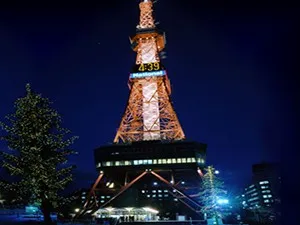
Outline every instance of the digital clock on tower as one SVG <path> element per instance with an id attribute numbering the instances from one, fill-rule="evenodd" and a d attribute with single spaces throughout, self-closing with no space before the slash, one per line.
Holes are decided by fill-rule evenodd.
<path id="1" fill-rule="evenodd" d="M 152 62 L 154 63 L 150 63 L 140 64 L 136 65 L 136 72 L 145 72 L 150 71 L 148 72 L 153 71 L 157 71 L 162 69 L 161 66 L 160 62 Z"/>

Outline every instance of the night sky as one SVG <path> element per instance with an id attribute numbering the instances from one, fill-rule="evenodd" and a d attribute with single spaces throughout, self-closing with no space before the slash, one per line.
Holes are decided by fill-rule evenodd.
<path id="1" fill-rule="evenodd" d="M 295 11 L 285 8 L 280 9 L 267 4 L 261 6 L 251 1 L 244 1 L 244 6 L 228 0 L 227 4 L 216 1 L 182 1 L 160 0 L 155 6 L 155 17 L 167 34 L 166 58 L 163 62 L 167 69 L 173 87 L 172 100 L 187 139 L 208 143 L 207 162 L 218 168 L 228 184 L 242 186 L 251 179 L 251 164 L 265 161 L 280 161 L 280 152 L 284 145 L 286 133 L 286 123 L 282 118 L 289 119 L 292 100 L 287 97 L 289 75 L 279 75 L 290 62 L 286 58 L 293 49 L 291 39 L 296 28 Z M 15 99 L 25 94 L 25 84 L 29 82 L 34 90 L 51 99 L 54 107 L 63 115 L 63 125 L 73 131 L 74 135 L 81 137 L 73 146 L 80 154 L 70 160 L 78 165 L 77 180 L 81 187 L 88 185 L 83 179 L 96 179 L 93 155 L 93 148 L 112 142 L 126 105 L 129 91 L 127 85 L 130 70 L 135 61 L 135 53 L 131 50 L 128 36 L 134 34 L 139 17 L 138 0 L 116 1 L 83 3 L 77 5 L 73 3 L 61 5 L 55 4 L 37 5 L 26 1 L 26 5 L 4 6 L 0 8 L 0 121 L 7 114 L 12 112 Z M 6 149 L 5 144 L 1 142 L 0 147 Z"/>

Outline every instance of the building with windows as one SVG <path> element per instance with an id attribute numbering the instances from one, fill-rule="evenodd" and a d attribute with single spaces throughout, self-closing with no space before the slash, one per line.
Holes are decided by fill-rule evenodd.
<path id="1" fill-rule="evenodd" d="M 106 206 L 119 207 L 139 207 L 150 206 L 157 209 L 166 217 L 169 215 L 177 216 L 174 214 L 184 211 L 192 211 L 188 208 L 198 207 L 192 201 L 196 201 L 201 183 L 201 172 L 205 164 L 206 156 L 206 145 L 201 143 L 185 141 L 164 142 L 160 141 L 143 141 L 141 142 L 135 142 L 129 145 L 125 144 L 120 144 L 103 146 L 95 150 L 95 163 L 99 172 L 103 171 L 104 175 L 95 190 L 95 196 L 97 196 L 97 204 L 102 205 L 119 192 L 127 185 L 133 182 L 131 187 L 126 190 L 119 196 Z M 142 178 L 138 176 L 146 172 Z M 188 205 L 185 208 L 184 204 Z"/>
<path id="2" fill-rule="evenodd" d="M 258 214 L 265 214 L 274 215 L 280 213 L 280 205 L 281 201 L 280 194 L 281 181 L 280 166 L 278 163 L 262 163 L 260 164 L 256 164 L 252 166 L 252 184 L 246 187 L 240 199 L 241 199 L 242 203 L 243 209 L 248 210 L 254 213 L 254 217 L 258 218 Z"/>

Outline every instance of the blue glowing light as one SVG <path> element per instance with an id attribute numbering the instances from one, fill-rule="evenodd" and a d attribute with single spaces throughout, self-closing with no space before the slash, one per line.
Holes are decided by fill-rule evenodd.
<path id="1" fill-rule="evenodd" d="M 216 202 L 219 204 L 228 204 L 229 203 L 228 199 L 220 199 Z"/>
<path id="2" fill-rule="evenodd" d="M 136 73 L 132 73 L 130 74 L 130 78 L 141 78 L 155 76 L 162 76 L 166 75 L 166 71 L 164 70 L 160 70 L 158 71 L 144 72 Z"/>

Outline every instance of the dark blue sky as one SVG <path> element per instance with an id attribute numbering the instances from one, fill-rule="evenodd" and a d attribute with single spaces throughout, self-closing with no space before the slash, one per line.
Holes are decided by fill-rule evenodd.
<path id="1" fill-rule="evenodd" d="M 164 62 L 171 80 L 173 91 L 172 97 L 177 114 L 188 139 L 208 143 L 207 163 L 215 165 L 227 179 L 228 183 L 238 182 L 240 186 L 251 178 L 251 164 L 263 161 L 280 161 L 280 151 L 283 147 L 286 125 L 283 121 L 290 109 L 287 94 L 287 76 L 283 77 L 280 73 L 287 64 L 286 56 L 291 46 L 289 40 L 293 35 L 296 27 L 294 11 L 286 8 L 277 9 L 267 5 L 260 6 L 250 1 L 243 5 L 228 1 L 228 3 L 199 1 L 181 1 L 161 0 L 155 5 L 156 19 L 167 34 L 167 58 Z M 111 3 L 82 3 L 82 5 L 30 5 L 2 7 L 0 13 L 0 118 L 13 111 L 13 101 L 24 94 L 25 84 L 31 82 L 33 89 L 54 101 L 54 106 L 63 116 L 64 126 L 71 129 L 75 135 L 81 136 L 73 147 L 81 154 L 72 160 L 85 177 L 90 173 L 94 174 L 93 149 L 104 144 L 111 143 L 120 122 L 127 100 L 129 91 L 127 85 L 128 75 L 135 60 L 135 54 L 131 51 L 128 36 L 134 34 L 139 17 L 138 0 L 129 1 L 108 1 Z"/>

